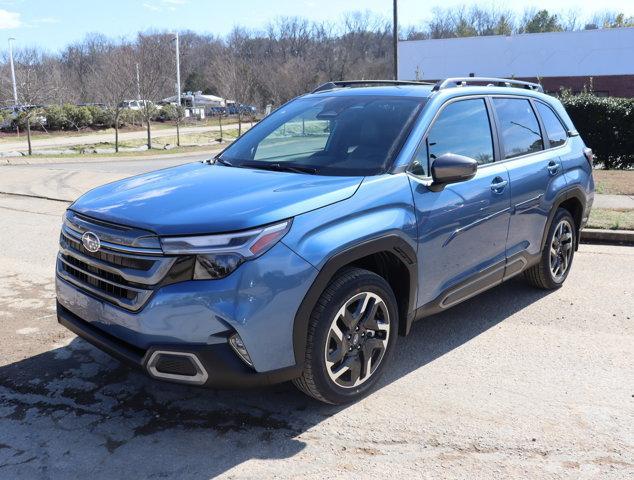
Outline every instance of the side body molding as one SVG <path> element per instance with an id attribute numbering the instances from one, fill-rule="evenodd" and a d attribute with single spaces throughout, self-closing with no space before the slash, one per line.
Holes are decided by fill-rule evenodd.
<path id="1" fill-rule="evenodd" d="M 397 234 L 389 234 L 373 239 L 366 240 L 346 249 L 330 257 L 323 266 L 303 300 L 296 314 L 294 322 L 293 341 L 297 365 L 303 364 L 305 356 L 308 327 L 310 316 L 320 296 L 338 270 L 347 265 L 365 257 L 382 252 L 394 253 L 406 266 L 409 274 L 409 298 L 405 305 L 398 305 L 400 318 L 399 333 L 406 335 L 409 331 L 414 318 L 414 314 L 416 303 L 416 294 L 418 286 L 417 257 L 411 245 Z"/>

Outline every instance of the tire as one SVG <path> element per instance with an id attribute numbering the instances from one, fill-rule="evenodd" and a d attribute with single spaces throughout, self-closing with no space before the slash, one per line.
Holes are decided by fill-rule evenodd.
<path id="1" fill-rule="evenodd" d="M 544 246 L 541 253 L 540 262 L 525 271 L 524 275 L 529 284 L 537 288 L 550 290 L 560 288 L 566 279 L 571 269 L 575 250 L 577 230 L 574 220 L 569 211 L 562 208 L 558 208 L 552 220 Z"/>
<path id="2" fill-rule="evenodd" d="M 334 277 L 321 295 L 309 318 L 306 352 L 302 376 L 292 381 L 298 389 L 319 401 L 331 404 L 343 404 L 356 401 L 369 393 L 376 385 L 390 359 L 398 334 L 398 312 L 396 299 L 392 290 L 384 278 L 372 272 L 357 268 L 348 267 L 343 269 Z"/>

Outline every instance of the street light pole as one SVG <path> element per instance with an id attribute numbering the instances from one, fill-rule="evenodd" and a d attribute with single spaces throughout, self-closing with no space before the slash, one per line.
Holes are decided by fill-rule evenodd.
<path id="1" fill-rule="evenodd" d="M 179 39 L 179 35 L 178 30 L 175 34 L 175 43 L 176 65 L 176 88 L 177 92 L 176 123 L 176 132 L 177 146 L 181 147 L 180 146 L 180 131 L 181 107 L 181 93 L 180 70 L 180 60 Z"/>
<path id="2" fill-rule="evenodd" d="M 176 32 L 175 37 L 176 59 L 176 75 L 177 85 L 176 83 L 177 91 L 177 98 L 178 106 L 181 107 L 181 94 L 180 71 L 180 64 L 179 41 L 179 34 L 180 33 Z"/>
<path id="3" fill-rule="evenodd" d="M 14 65 L 13 52 L 13 44 L 14 38 L 9 38 L 8 41 L 9 45 L 10 63 L 10 67 L 12 79 L 13 92 L 14 98 L 14 105 L 17 106 L 18 104 L 18 99 L 16 81 Z"/>
<path id="4" fill-rule="evenodd" d="M 136 66 L 136 76 L 137 96 L 137 100 L 141 100 L 140 85 L 140 80 L 139 65 L 137 61 Z"/>
<path id="5" fill-rule="evenodd" d="M 398 9 L 397 0 L 393 0 L 393 74 L 394 80 L 398 80 Z"/>

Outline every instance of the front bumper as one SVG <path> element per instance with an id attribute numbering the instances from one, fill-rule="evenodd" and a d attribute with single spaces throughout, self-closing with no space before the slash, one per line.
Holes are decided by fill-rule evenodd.
<path id="1" fill-rule="evenodd" d="M 145 350 L 134 346 L 101 330 L 80 318 L 61 305 L 57 302 L 57 317 L 59 323 L 77 335 L 103 351 L 118 359 L 127 365 L 144 371 L 153 377 L 161 380 L 193 384 L 205 387 L 222 388 L 241 388 L 270 385 L 283 382 L 299 376 L 302 368 L 296 366 L 260 373 L 256 372 L 241 361 L 233 351 L 226 340 L 213 345 L 189 344 L 163 344 L 155 345 Z M 159 377 L 151 372 L 148 365 L 156 352 L 171 352 L 180 354 L 185 353 L 195 357 L 204 371 L 204 381 L 200 382 L 190 381 L 184 376 L 179 379 L 166 376 Z"/>
<path id="2" fill-rule="evenodd" d="M 159 348 L 183 351 L 196 351 L 198 355 L 221 365 L 227 364 L 225 351 L 233 361 L 235 356 L 238 373 L 246 369 L 253 374 L 267 374 L 280 370 L 291 369 L 297 365 L 293 340 L 294 318 L 301 302 L 318 273 L 313 267 L 280 242 L 257 260 L 246 262 L 228 277 L 219 280 L 185 281 L 157 288 L 139 311 L 126 310 L 66 281 L 58 275 L 56 279 L 57 298 L 63 315 L 59 320 L 69 328 L 90 341 L 92 337 L 110 340 L 99 342 L 98 346 L 118 357 L 137 365 L 145 366 L 146 354 Z M 227 338 L 234 333 L 239 333 L 253 363 L 253 369 L 243 364 L 227 343 Z M 209 373 L 209 381 L 213 382 L 221 375 Z M 112 345 L 126 348 L 112 349 Z M 76 318 L 72 323 L 68 318 Z"/>

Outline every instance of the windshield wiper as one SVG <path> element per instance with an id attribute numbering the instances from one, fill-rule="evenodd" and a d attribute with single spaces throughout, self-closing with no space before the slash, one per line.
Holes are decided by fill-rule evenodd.
<path id="1" fill-rule="evenodd" d="M 285 171 L 297 173 L 315 174 L 317 173 L 317 169 L 313 167 L 304 166 L 300 165 L 283 163 L 255 162 L 250 162 L 242 162 L 239 166 L 243 167 L 259 169 L 277 171 Z"/>
<path id="2" fill-rule="evenodd" d="M 214 159 L 214 163 L 217 163 L 226 166 L 231 167 L 235 166 L 232 163 L 219 157 L 215 157 Z"/>

